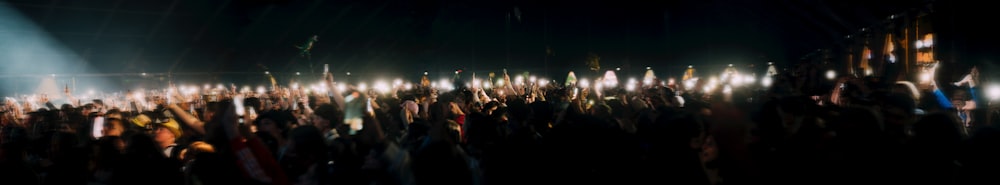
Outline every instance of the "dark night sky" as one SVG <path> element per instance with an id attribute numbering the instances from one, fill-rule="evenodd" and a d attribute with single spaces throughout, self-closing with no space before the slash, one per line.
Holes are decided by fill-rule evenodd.
<path id="1" fill-rule="evenodd" d="M 567 0 L 513 1 L 411 0 L 157 0 L 145 1 L 123 0 L 12 0 L 0 3 L 0 7 L 11 8 L 38 26 L 37 30 L 7 25 L 0 28 L 2 38 L 13 38 L 26 33 L 44 33 L 82 59 L 57 64 L 57 73 L 186 72 L 262 72 L 264 65 L 274 72 L 308 71 L 308 61 L 297 57 L 294 45 L 300 44 L 313 34 L 319 35 L 319 41 L 312 52 L 312 61 L 320 65 L 314 68 L 318 73 L 323 63 L 329 63 L 334 71 L 379 76 L 414 76 L 425 70 L 443 73 L 459 68 L 478 71 L 507 68 L 523 70 L 559 72 L 584 69 L 587 53 L 599 54 L 604 68 L 623 67 L 636 70 L 649 66 L 665 69 L 693 64 L 707 66 L 734 63 L 793 62 L 811 51 L 832 46 L 859 28 L 871 25 L 892 13 L 916 7 L 922 1 L 794 0 L 759 1 L 747 0 L 722 1 L 712 0 L 645 1 L 641 0 L 576 1 Z M 52 69 L 8 69 L 4 73 L 49 73 Z M 507 25 L 507 15 L 514 12 L 515 6 L 521 13 L 521 21 L 513 17 Z M 550 46 L 555 53 L 545 65 L 545 46 Z M 375 74 L 370 71 L 393 72 L 388 74 Z M 33 55 L 48 55 L 43 50 Z M 87 72 L 84 67 L 99 68 Z"/>

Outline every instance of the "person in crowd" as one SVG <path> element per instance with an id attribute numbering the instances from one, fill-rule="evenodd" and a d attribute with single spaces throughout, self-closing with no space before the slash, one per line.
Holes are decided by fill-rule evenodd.
<path id="1" fill-rule="evenodd" d="M 125 130 L 125 126 L 123 122 L 120 118 L 107 118 L 102 128 L 101 133 L 104 136 L 116 136 L 120 137 Z"/>
<path id="2" fill-rule="evenodd" d="M 181 162 L 167 158 L 157 142 L 150 136 L 146 134 L 136 134 L 129 137 L 124 155 L 120 160 L 122 165 L 115 169 L 110 184 L 114 185 L 121 184 L 135 184 L 137 183 L 170 185 L 183 184 L 183 174 L 181 170 Z"/>
<path id="3" fill-rule="evenodd" d="M 281 162 L 284 170 L 288 175 L 293 183 L 298 184 L 331 184 L 331 180 L 335 178 L 331 176 L 329 154 L 321 132 L 318 128 L 311 126 L 303 126 L 292 129 L 290 133 L 286 152 L 282 157 Z"/>
<path id="4" fill-rule="evenodd" d="M 974 124 L 973 110 L 977 109 L 977 102 L 980 102 L 976 90 L 978 72 L 977 68 L 973 67 L 970 72 L 960 81 L 953 84 L 959 86 L 967 84 L 969 89 L 967 90 L 956 90 L 952 95 L 950 99 L 944 94 L 936 81 L 932 80 L 931 84 L 933 92 L 941 108 L 947 110 L 954 112 L 962 125 L 964 126 L 963 133 L 968 134 L 970 129 Z M 936 72 L 937 65 L 936 65 L 931 70 Z"/>
<path id="5" fill-rule="evenodd" d="M 277 157 L 280 157 L 283 152 L 287 142 L 286 139 L 288 137 L 287 130 L 289 130 L 290 124 L 288 124 L 294 120 L 287 120 L 288 116 L 283 116 L 282 112 L 274 111 L 270 111 L 263 114 L 256 118 L 254 122 L 257 129 L 256 136 L 261 139 L 269 149 L 269 151 Z"/>
<path id="6" fill-rule="evenodd" d="M 818 78 L 816 65 L 803 65 L 787 73 L 774 73 L 771 86 L 745 84 L 722 90 L 726 84 L 697 83 L 694 87 L 646 84 L 633 91 L 605 85 L 601 92 L 575 84 L 537 85 L 533 83 L 492 89 L 476 87 L 440 88 L 428 84 L 382 92 L 348 85 L 341 91 L 330 75 L 325 76 L 327 90 L 275 87 L 272 91 L 252 93 L 223 89 L 213 90 L 214 97 L 204 98 L 197 94 L 146 92 L 151 97 L 173 97 L 171 102 L 137 98 L 107 97 L 105 103 L 71 103 L 59 107 L 46 97 L 25 104 L 6 102 L 0 110 L 0 178 L 11 184 L 346 184 L 576 184 L 610 181 L 619 184 L 791 184 L 912 183 L 951 184 L 997 183 L 988 176 L 997 172 L 997 129 L 977 123 L 981 85 L 978 69 L 974 68 L 962 79 L 945 87 L 933 82 L 922 94 L 912 82 L 881 82 L 874 78 L 857 78 L 846 75 L 833 81 Z M 97 115 L 106 118 L 98 134 L 88 128 Z M 238 116 L 234 102 L 243 98 L 247 112 Z"/>
<path id="7" fill-rule="evenodd" d="M 180 161 L 180 157 L 179 153 L 184 148 L 179 146 L 177 142 L 179 137 L 183 136 L 180 126 L 177 122 L 172 119 L 168 121 L 163 123 L 158 124 L 154 132 L 154 138 L 156 142 L 158 147 L 162 150 L 163 155 L 168 158 L 173 159 Z"/>
<path id="8" fill-rule="evenodd" d="M 13 125 L 3 125 L 4 134 L 4 138 L 0 145 L 0 179 L 3 179 L 5 183 L 16 184 L 35 185 L 39 184 L 38 171 L 32 167 L 31 162 L 28 157 L 30 153 L 30 141 L 24 127 L 17 127 Z"/>
<path id="9" fill-rule="evenodd" d="M 121 165 L 121 159 L 125 150 L 125 141 L 119 136 L 109 135 L 105 135 L 96 142 L 97 145 L 94 150 L 90 170 L 93 174 L 92 181 L 99 184 L 111 184 L 111 181 L 114 177 L 115 173 Z"/>
<path id="10" fill-rule="evenodd" d="M 209 163 L 213 161 L 203 162 L 207 160 L 212 160 L 212 156 L 216 154 L 216 150 L 212 145 L 202 141 L 191 142 L 189 146 L 182 150 L 180 154 L 183 165 L 184 181 L 184 185 L 210 184 L 205 182 L 211 182 L 211 179 L 218 179 L 216 178 L 212 178 L 214 174 L 206 173 L 204 163 Z M 211 173 L 211 170 L 206 171 Z"/>

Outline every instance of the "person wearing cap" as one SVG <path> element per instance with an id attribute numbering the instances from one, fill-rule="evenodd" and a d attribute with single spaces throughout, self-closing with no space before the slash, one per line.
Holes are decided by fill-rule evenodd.
<path id="1" fill-rule="evenodd" d="M 139 114 L 139 115 L 134 117 L 131 119 L 130 120 L 131 123 L 138 128 L 146 128 L 146 125 L 151 123 L 153 121 L 149 117 L 143 114 Z"/>
<path id="2" fill-rule="evenodd" d="M 182 131 L 178 123 L 172 119 L 170 119 L 163 123 L 157 124 L 154 134 L 154 138 L 161 150 L 163 150 L 164 155 L 168 158 L 175 159 L 180 159 L 178 154 L 181 150 L 176 142 L 177 138 L 182 137 Z"/>

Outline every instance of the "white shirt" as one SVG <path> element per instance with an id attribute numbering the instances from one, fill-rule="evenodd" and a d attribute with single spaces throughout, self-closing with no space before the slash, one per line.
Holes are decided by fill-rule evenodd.
<path id="1" fill-rule="evenodd" d="M 164 148 L 163 151 L 164 155 L 168 158 L 173 157 L 171 156 L 172 152 L 172 149 L 178 145 L 175 143 L 173 144 L 171 144 Z"/>

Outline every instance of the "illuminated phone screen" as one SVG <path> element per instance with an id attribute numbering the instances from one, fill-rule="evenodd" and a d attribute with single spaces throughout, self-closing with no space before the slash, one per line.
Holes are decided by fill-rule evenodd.
<path id="1" fill-rule="evenodd" d="M 244 123 L 244 119 L 242 117 L 245 113 L 246 109 L 244 107 L 243 101 L 243 97 L 241 96 L 236 96 L 235 98 L 234 96 L 232 101 L 235 107 L 236 115 L 237 115 L 239 119 L 239 123 Z"/>
<path id="2" fill-rule="evenodd" d="M 245 111 L 242 97 L 234 97 L 232 102 L 234 103 L 234 106 L 236 106 L 236 114 L 240 116 L 244 115 Z"/>
<path id="3" fill-rule="evenodd" d="M 99 117 L 94 118 L 92 129 L 92 136 L 95 138 L 99 138 L 103 136 L 102 130 L 103 130 L 105 119 L 103 116 L 99 116 Z"/>

